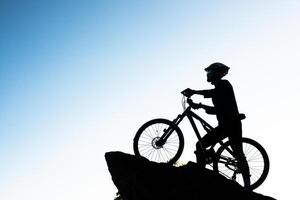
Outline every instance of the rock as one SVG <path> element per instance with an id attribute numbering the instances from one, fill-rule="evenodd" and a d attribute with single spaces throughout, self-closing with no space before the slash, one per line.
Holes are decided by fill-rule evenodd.
<path id="1" fill-rule="evenodd" d="M 157 163 L 149 161 L 145 158 L 120 152 L 107 152 L 105 156 L 110 174 L 112 175 L 112 179 L 120 194 L 123 200 L 205 200 L 235 199 L 250 200 L 274 200 L 274 198 L 269 197 L 250 191 L 245 190 L 244 188 L 235 182 L 228 179 L 211 170 L 199 167 L 196 163 L 190 162 L 186 165 L 178 167 L 171 166 L 165 163 Z"/>

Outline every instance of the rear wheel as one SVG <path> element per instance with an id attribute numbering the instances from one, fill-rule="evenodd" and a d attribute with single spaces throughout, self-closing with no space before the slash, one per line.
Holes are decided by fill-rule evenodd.
<path id="1" fill-rule="evenodd" d="M 172 121 L 165 119 L 155 119 L 150 121 L 149 121 L 139 128 L 135 136 L 133 146 L 135 155 L 142 156 L 152 161 L 156 162 L 174 164 L 179 158 L 182 153 L 184 145 L 184 140 L 183 135 L 179 127 L 175 125 Z M 164 144 L 160 145 L 157 141 L 159 141 L 161 137 L 169 127 L 173 131 Z"/>
<path id="2" fill-rule="evenodd" d="M 248 138 L 243 138 L 243 150 L 249 166 L 250 175 L 250 179 L 251 183 L 249 189 L 253 190 L 262 184 L 266 178 L 268 174 L 269 170 L 269 159 L 267 154 L 264 148 L 260 144 L 253 140 Z M 242 176 L 241 172 L 238 168 L 237 164 L 237 160 L 233 157 L 232 152 L 229 141 L 228 141 L 218 149 L 216 153 L 216 159 L 214 160 L 213 167 L 214 170 L 228 178 L 234 180 L 240 184 L 240 185 L 244 185 Z"/>

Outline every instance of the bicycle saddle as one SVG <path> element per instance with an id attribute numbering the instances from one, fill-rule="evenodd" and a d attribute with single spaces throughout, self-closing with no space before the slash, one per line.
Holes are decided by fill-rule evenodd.
<path id="1" fill-rule="evenodd" d="M 242 120 L 246 118 L 246 115 L 244 113 L 240 113 L 239 116 L 240 120 Z"/>

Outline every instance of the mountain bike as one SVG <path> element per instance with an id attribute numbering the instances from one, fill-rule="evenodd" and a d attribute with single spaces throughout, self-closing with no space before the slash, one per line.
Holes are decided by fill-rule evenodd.
<path id="1" fill-rule="evenodd" d="M 201 146 L 201 136 L 194 120 L 195 119 L 199 121 L 206 132 L 213 130 L 213 127 L 201 117 L 192 111 L 192 107 L 187 103 L 189 98 L 184 95 L 182 91 L 183 96 L 182 101 L 183 113 L 178 115 L 173 121 L 166 119 L 158 118 L 160 119 L 154 119 L 147 122 L 139 128 L 134 138 L 133 145 L 135 155 L 142 156 L 152 161 L 157 162 L 173 164 L 177 161 L 183 152 L 184 144 L 184 139 L 183 134 L 178 125 L 180 124 L 185 117 L 187 117 L 195 133 Z M 241 171 L 238 167 L 237 161 L 233 154 L 229 140 L 225 141 L 223 140 L 212 146 L 208 151 L 202 148 L 202 155 L 204 155 L 206 164 L 212 166 L 213 170 L 229 179 L 236 181 L 243 186 L 243 180 Z M 262 184 L 268 175 L 270 165 L 268 156 L 266 151 L 259 143 L 252 139 L 248 138 L 242 138 L 243 150 L 249 166 L 251 183 L 249 189 L 253 190 Z M 240 114 L 241 120 L 245 118 L 245 114 Z M 213 152 L 213 155 L 210 155 L 206 152 Z"/>

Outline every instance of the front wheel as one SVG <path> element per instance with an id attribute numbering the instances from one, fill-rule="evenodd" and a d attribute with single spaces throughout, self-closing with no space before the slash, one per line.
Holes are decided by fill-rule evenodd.
<path id="1" fill-rule="evenodd" d="M 270 165 L 268 156 L 264 148 L 260 144 L 253 140 L 248 138 L 242 138 L 243 146 L 243 151 L 245 156 L 248 163 L 250 174 L 250 185 L 249 189 L 253 190 L 262 184 L 266 178 L 268 174 L 269 170 L 269 165 Z M 229 141 L 227 141 L 217 150 L 215 159 L 213 165 L 214 170 L 228 178 L 233 180 L 237 182 L 241 185 L 244 185 L 243 180 L 241 172 L 238 168 L 237 161 L 232 154 L 232 149 L 230 145 Z"/>
<path id="2" fill-rule="evenodd" d="M 183 135 L 181 131 L 178 126 L 171 121 L 166 119 L 155 119 L 150 121 L 149 121 L 139 128 L 134 138 L 133 146 L 135 155 L 142 156 L 150 160 L 156 162 L 174 164 L 179 158 L 182 153 L 184 145 L 184 140 Z M 160 140 L 162 136 L 168 129 L 171 133 L 167 140 L 160 145 L 158 141 Z"/>

